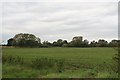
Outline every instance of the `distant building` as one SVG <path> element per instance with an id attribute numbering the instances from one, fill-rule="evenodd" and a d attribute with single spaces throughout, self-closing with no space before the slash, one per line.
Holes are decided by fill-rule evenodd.
<path id="1" fill-rule="evenodd" d="M 81 42 L 83 39 L 83 37 L 81 36 L 77 36 L 73 37 L 72 41 L 80 40 Z"/>

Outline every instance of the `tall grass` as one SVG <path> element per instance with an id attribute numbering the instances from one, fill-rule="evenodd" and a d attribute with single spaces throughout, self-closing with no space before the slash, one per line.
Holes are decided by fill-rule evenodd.
<path id="1" fill-rule="evenodd" d="M 59 72 L 62 72 L 64 69 L 64 62 L 66 62 L 62 59 L 57 59 L 42 57 L 44 58 L 35 58 L 32 60 L 31 67 L 38 69 L 49 69 L 50 68 L 55 70 Z"/>
<path id="2" fill-rule="evenodd" d="M 27 67 L 31 67 L 31 68 L 40 70 L 47 69 L 54 69 L 54 71 L 61 72 L 64 70 L 64 66 L 65 62 L 64 59 L 56 59 L 43 57 L 41 58 L 37 58 L 37 57 L 33 59 L 32 58 L 29 62 L 25 62 L 25 61 L 22 57 L 18 56 L 8 55 L 3 55 L 2 61 L 4 65 L 6 63 L 12 65 L 16 65 L 16 64 Z"/>
<path id="3" fill-rule="evenodd" d="M 5 64 L 3 63 L 16 64 L 20 64 L 20 65 L 24 64 L 24 59 L 23 58 L 19 56 L 7 55 L 3 55 L 2 58 L 2 63 Z"/>
<path id="4" fill-rule="evenodd" d="M 34 58 L 32 61 L 31 65 L 33 68 L 40 69 L 44 69 L 42 68 L 46 69 L 54 66 L 54 61 L 55 63 L 54 59 L 50 59 L 45 57 L 41 58 Z"/>
<path id="5" fill-rule="evenodd" d="M 66 66 L 69 66 L 69 69 L 67 70 L 76 70 L 74 71 L 81 69 L 81 71 L 83 67 L 79 66 L 80 64 L 79 65 L 75 65 L 75 63 L 73 66 L 67 63 L 67 61 L 66 63 L 64 59 L 55 59 L 47 57 L 37 58 L 39 57 L 34 58 L 29 61 L 25 61 L 24 58 L 20 57 L 21 56 L 7 55 L 3 55 L 2 62 L 3 60 L 3 64 L 16 65 L 16 64 L 22 67 L 31 68 L 34 70 L 41 71 L 39 72 L 43 71 L 42 72 L 41 74 L 45 73 L 43 74 L 47 75 L 49 72 L 49 70 L 52 70 L 53 72 L 62 73 L 62 72 L 64 73 Z M 86 66 L 89 66 L 89 68 L 87 67 L 88 70 L 91 70 L 87 72 L 86 76 L 95 77 L 97 76 L 98 78 L 101 77 L 117 77 L 115 72 L 112 70 L 114 67 L 109 65 L 106 63 L 102 64 L 104 65 L 93 66 L 95 67 L 93 69 L 89 69 L 92 67 L 88 65 Z M 107 73 L 105 73 L 101 71 L 105 71 Z M 84 64 L 84 68 L 87 68 L 85 67 L 86 65 L 85 66 Z M 46 72 L 44 73 L 44 71 L 48 71 Z"/>

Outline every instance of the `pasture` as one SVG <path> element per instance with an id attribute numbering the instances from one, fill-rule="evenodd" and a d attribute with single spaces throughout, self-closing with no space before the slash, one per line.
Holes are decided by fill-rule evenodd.
<path id="1" fill-rule="evenodd" d="M 115 53 L 117 53 L 117 51 L 113 48 L 100 48 L 96 47 L 98 48 L 4 48 L 2 49 L 3 59 L 3 78 L 11 78 L 16 77 L 25 78 L 29 77 L 42 78 L 104 78 L 117 77 L 117 75 L 114 71 L 114 69 L 118 66 L 115 66 L 113 59 L 112 59 Z"/>

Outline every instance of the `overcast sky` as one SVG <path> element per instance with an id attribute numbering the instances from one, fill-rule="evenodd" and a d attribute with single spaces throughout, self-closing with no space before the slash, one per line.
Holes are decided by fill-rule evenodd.
<path id="1" fill-rule="evenodd" d="M 118 37 L 118 3 L 116 2 L 71 2 L 63 2 L 65 1 L 59 2 L 49 2 L 46 1 L 42 2 L 6 2 L 2 3 L 2 28 L 2 41 L 4 42 L 15 35 L 15 34 L 22 33 L 31 33 L 35 35 L 41 39 L 43 42 L 43 40 L 54 41 L 58 39 L 65 39 L 69 41 L 71 41 L 74 36 L 83 36 L 83 39 L 87 39 L 91 41 L 93 40 L 104 39 L 108 40 L 117 39 Z"/>

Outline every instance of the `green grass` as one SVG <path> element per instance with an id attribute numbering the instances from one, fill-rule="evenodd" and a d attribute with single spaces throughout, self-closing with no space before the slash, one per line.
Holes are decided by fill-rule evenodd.
<path id="1" fill-rule="evenodd" d="M 112 58 L 117 51 L 115 49 L 111 48 L 3 48 L 3 52 L 2 52 L 4 56 L 10 56 L 10 55 L 23 58 L 24 62 L 25 65 L 19 64 L 19 60 L 17 66 L 14 64 L 12 64 L 16 62 L 11 63 L 7 63 L 9 62 L 3 64 L 3 77 L 53 77 L 51 78 L 58 77 L 62 77 L 66 78 L 73 77 L 83 77 L 81 78 L 88 77 L 103 77 L 101 78 L 110 77 L 116 77 L 116 74 L 112 72 L 112 68 L 109 66 L 113 63 L 113 59 Z M 38 64 L 38 68 L 39 68 L 40 65 L 44 63 L 45 64 L 41 66 L 49 66 L 48 69 L 39 69 L 33 68 L 35 67 L 25 66 L 29 64 L 31 64 L 32 59 L 33 60 L 37 59 L 41 59 L 35 62 L 37 63 L 34 62 L 33 65 L 36 64 L 36 67 Z M 64 68 L 65 69 L 60 72 L 55 71 L 56 66 L 53 63 L 59 64 L 57 68 Z M 61 63 L 60 63 L 63 59 L 65 61 L 63 67 L 63 65 L 60 67 Z M 52 66 L 51 68 L 48 64 L 51 64 Z M 13 73 L 9 73 L 12 71 L 13 71 Z M 42 59 L 42 58 L 46 58 L 47 59 Z M 44 60 L 41 62 L 39 61 Z M 17 71 L 21 70 L 20 71 L 20 72 Z"/>

